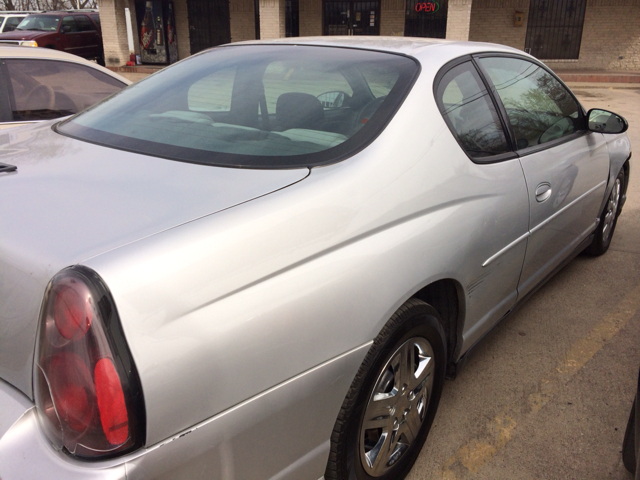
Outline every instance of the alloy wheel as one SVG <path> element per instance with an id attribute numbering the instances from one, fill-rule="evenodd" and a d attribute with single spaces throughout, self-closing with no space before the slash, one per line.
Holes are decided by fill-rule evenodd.
<path id="1" fill-rule="evenodd" d="M 607 211 L 604 219 L 603 232 L 602 237 L 604 242 L 608 241 L 611 234 L 616 217 L 619 203 L 621 187 L 621 183 L 620 178 L 617 178 L 613 186 L 607 205 Z"/>
<path id="2" fill-rule="evenodd" d="M 360 430 L 360 456 L 363 468 L 370 476 L 380 477 L 390 470 L 402 457 L 407 452 L 419 433 L 427 411 L 434 381 L 435 363 L 433 349 L 430 343 L 422 337 L 413 337 L 405 342 L 392 354 L 380 373 L 366 407 Z"/>

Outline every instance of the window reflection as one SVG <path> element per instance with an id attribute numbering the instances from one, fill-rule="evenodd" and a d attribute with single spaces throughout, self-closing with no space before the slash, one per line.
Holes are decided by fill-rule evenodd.
<path id="1" fill-rule="evenodd" d="M 545 143 L 569 135 L 582 128 L 578 105 L 561 83 L 538 65 L 524 60 L 502 57 L 480 59 L 480 63 L 486 70 L 505 108 L 516 138 L 518 149 Z"/>
<path id="2" fill-rule="evenodd" d="M 509 151 L 504 133 L 493 104 L 473 65 L 468 62 L 455 67 L 445 74 L 438 87 L 438 99 L 442 115 L 467 154 L 473 157 L 486 157 L 503 153 Z"/>

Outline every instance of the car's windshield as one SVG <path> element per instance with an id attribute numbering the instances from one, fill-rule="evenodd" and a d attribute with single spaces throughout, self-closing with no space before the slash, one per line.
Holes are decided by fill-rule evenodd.
<path id="1" fill-rule="evenodd" d="M 58 25 L 60 20 L 58 17 L 41 15 L 33 15 L 25 18 L 16 28 L 18 30 L 26 30 L 45 31 L 49 31 L 54 32 L 58 30 Z"/>
<path id="2" fill-rule="evenodd" d="M 130 87 L 111 99 L 57 127 L 60 133 L 113 147 L 178 160 L 208 164 L 265 168 L 285 168 L 332 163 L 352 155 L 378 135 L 402 102 L 418 70 L 415 60 L 399 55 L 355 49 L 285 45 L 256 45 L 217 48 L 195 56 Z"/>

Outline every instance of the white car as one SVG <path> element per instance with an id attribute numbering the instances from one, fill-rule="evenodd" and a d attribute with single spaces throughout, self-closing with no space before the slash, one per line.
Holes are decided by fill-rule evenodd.
<path id="1" fill-rule="evenodd" d="M 0 68 L 2 72 L 0 76 L 0 129 L 30 122 L 53 119 L 73 114 L 83 110 L 130 84 L 129 80 L 107 69 L 80 57 L 51 49 L 16 46 L 0 45 Z"/>
<path id="2" fill-rule="evenodd" d="M 36 12 L 26 12 L 4 11 L 0 11 L 0 33 L 9 32 L 13 31 L 26 16 Z"/>

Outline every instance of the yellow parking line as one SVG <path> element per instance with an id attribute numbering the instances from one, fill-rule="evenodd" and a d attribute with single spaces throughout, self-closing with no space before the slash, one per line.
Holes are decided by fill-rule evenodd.
<path id="1" fill-rule="evenodd" d="M 540 380 L 538 391 L 529 395 L 528 404 L 514 403 L 502 410 L 496 417 L 489 421 L 487 431 L 481 437 L 473 439 L 461 448 L 445 462 L 440 477 L 444 480 L 458 480 L 468 477 L 470 473 L 476 473 L 508 443 L 518 422 L 537 414 L 561 388 L 608 342 L 619 332 L 640 309 L 640 284 L 626 295 L 614 310 L 603 318 L 587 335 L 573 344 L 562 357 L 560 362 Z"/>

